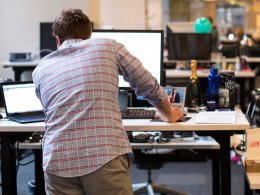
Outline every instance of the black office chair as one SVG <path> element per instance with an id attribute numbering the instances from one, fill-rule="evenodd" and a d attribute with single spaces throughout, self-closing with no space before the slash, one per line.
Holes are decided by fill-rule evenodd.
<path id="1" fill-rule="evenodd" d="M 140 149 L 134 149 L 135 160 L 134 162 L 139 169 L 143 169 L 147 170 L 148 178 L 147 177 L 147 182 L 135 184 L 133 184 L 133 188 L 134 194 L 147 193 L 145 194 L 152 195 L 156 193 L 174 195 L 187 195 L 187 193 L 177 191 L 162 184 L 157 184 L 152 182 L 152 170 L 155 169 L 160 169 L 163 165 L 163 163 L 171 161 L 172 157 L 172 149 L 159 149 L 147 150 L 147 151 Z M 170 141 L 171 133 L 167 132 L 163 132 L 163 133 L 156 134 L 151 134 L 151 136 L 145 138 L 146 142 L 150 142 L 150 143 L 155 141 L 159 143 L 164 142 L 166 142 Z M 128 133 L 128 134 L 130 141 L 134 142 L 134 137 L 133 139 L 132 133 Z"/>
<path id="2" fill-rule="evenodd" d="M 134 162 L 139 169 L 143 169 L 147 170 L 148 178 L 147 177 L 147 182 L 135 184 L 132 185 L 134 193 L 135 194 L 145 193 L 148 195 L 154 195 L 155 193 L 159 193 L 163 195 L 187 195 L 187 193 L 181 192 L 180 192 L 165 185 L 161 184 L 157 184 L 152 181 L 152 170 L 155 169 L 159 169 L 164 165 L 162 164 L 170 160 L 171 159 L 169 150 L 165 153 L 157 152 L 153 154 L 146 154 L 141 151 L 143 150 L 134 150 L 135 157 L 135 161 Z"/>

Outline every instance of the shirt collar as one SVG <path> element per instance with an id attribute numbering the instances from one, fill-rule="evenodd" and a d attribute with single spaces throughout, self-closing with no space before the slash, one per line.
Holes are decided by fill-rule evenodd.
<path id="1" fill-rule="evenodd" d="M 71 47 L 73 44 L 83 41 L 83 39 L 67 39 L 69 40 L 65 40 L 61 45 L 59 48 L 59 49 L 68 48 L 66 47 Z"/>

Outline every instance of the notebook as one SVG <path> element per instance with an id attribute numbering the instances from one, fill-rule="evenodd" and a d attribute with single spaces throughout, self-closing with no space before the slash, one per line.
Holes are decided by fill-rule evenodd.
<path id="1" fill-rule="evenodd" d="M 195 121 L 196 123 L 209 124 L 234 124 L 236 123 L 236 119 L 237 113 L 236 111 L 211 111 L 207 112 L 200 112 L 197 116 L 196 120 Z"/>
<path id="2" fill-rule="evenodd" d="M 1 89 L 5 109 L 7 118 L 13 121 L 17 122 L 22 123 L 41 122 L 45 120 L 45 116 L 42 110 L 42 106 L 40 101 L 37 97 L 35 93 L 35 85 L 31 82 L 6 82 L 1 84 L 2 91 Z"/>

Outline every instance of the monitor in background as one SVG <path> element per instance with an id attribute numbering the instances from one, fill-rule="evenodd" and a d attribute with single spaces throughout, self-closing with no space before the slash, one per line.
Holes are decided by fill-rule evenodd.
<path id="1" fill-rule="evenodd" d="M 57 48 L 56 41 L 53 35 L 52 34 L 52 22 L 43 22 L 41 23 L 40 24 L 40 58 L 42 58 L 52 52 L 56 50 Z"/>
<path id="2" fill-rule="evenodd" d="M 58 49 L 57 48 L 55 37 L 52 34 L 52 28 L 53 22 L 41 22 L 40 25 L 40 58 L 42 58 L 52 52 Z M 92 22 L 92 27 L 94 27 L 93 24 Z"/>
<path id="3" fill-rule="evenodd" d="M 138 58 L 142 63 L 147 70 L 156 78 L 160 85 L 164 85 L 165 80 L 164 78 L 162 62 L 163 64 L 163 31 L 159 30 L 94 30 L 91 38 L 111 38 L 125 45 L 129 52 Z M 119 78 L 119 88 L 130 88 L 128 82 L 125 82 L 121 75 Z"/>
<path id="4" fill-rule="evenodd" d="M 210 60 L 211 58 L 211 34 L 209 33 L 194 33 L 188 32 L 190 33 L 172 32 L 171 32 L 168 27 L 167 31 L 167 35 L 168 55 L 168 60 L 190 60 L 194 59 L 199 60 Z"/>

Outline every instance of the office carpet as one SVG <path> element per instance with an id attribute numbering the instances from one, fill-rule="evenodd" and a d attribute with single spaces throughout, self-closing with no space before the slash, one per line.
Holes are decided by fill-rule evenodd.
<path id="1" fill-rule="evenodd" d="M 152 176 L 153 182 L 157 183 L 164 184 L 177 190 L 184 191 L 191 195 L 208 195 L 212 194 L 212 185 L 211 164 L 211 160 L 204 162 L 175 162 L 165 163 L 161 169 L 157 169 L 152 171 Z M 28 185 L 28 181 L 29 181 L 34 179 L 34 162 L 24 166 L 20 166 L 18 170 L 17 181 L 17 187 L 18 195 L 29 195 Z M 244 191 L 244 173 L 243 166 L 231 162 L 232 176 L 232 195 L 243 195 Z M 131 172 L 133 183 L 142 183 L 147 181 L 147 170 L 138 169 L 134 163 L 131 168 Z M 31 155 L 21 161 L 20 163 L 25 164 L 33 159 L 33 155 Z"/>

